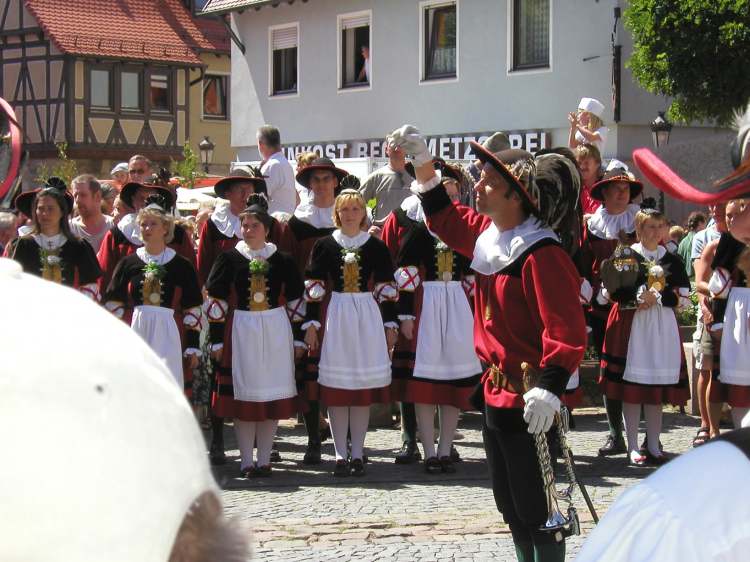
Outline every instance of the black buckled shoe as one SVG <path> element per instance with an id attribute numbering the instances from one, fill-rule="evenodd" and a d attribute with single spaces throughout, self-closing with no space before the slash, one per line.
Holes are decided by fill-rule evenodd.
<path id="1" fill-rule="evenodd" d="M 360 477 L 365 475 L 365 468 L 364 463 L 362 459 L 353 459 L 350 463 L 350 467 L 351 475 L 356 477 Z"/>
<path id="2" fill-rule="evenodd" d="M 404 442 L 399 452 L 395 456 L 395 464 L 410 464 L 421 459 L 421 455 L 419 452 L 416 442 Z"/>
<path id="3" fill-rule="evenodd" d="M 269 465 L 259 466 L 256 467 L 255 472 L 255 476 L 258 477 L 270 477 L 272 473 L 272 468 L 270 464 Z"/>
<path id="4" fill-rule="evenodd" d="M 608 435 L 606 443 L 598 451 L 598 456 L 609 456 L 626 453 L 627 449 L 623 438 L 615 439 L 612 435 Z"/>
<path id="5" fill-rule="evenodd" d="M 273 443 L 271 452 L 269 462 L 276 463 L 282 462 L 282 458 L 278 449 L 278 445 L 275 443 Z"/>
<path id="6" fill-rule="evenodd" d="M 346 459 L 341 459 L 336 461 L 333 473 L 333 476 L 338 477 L 346 477 L 350 475 L 350 468 L 349 463 Z"/>
<path id="7" fill-rule="evenodd" d="M 429 474 L 437 474 L 442 472 L 442 466 L 440 460 L 436 457 L 430 457 L 425 460 L 424 465 L 425 472 Z"/>
<path id="8" fill-rule="evenodd" d="M 321 463 L 321 444 L 318 442 L 308 442 L 308 446 L 302 461 L 304 465 L 315 465 Z"/>
<path id="9" fill-rule="evenodd" d="M 439 462 L 440 463 L 442 472 L 450 474 L 457 472 L 453 462 L 452 458 L 449 456 L 440 457 Z"/>

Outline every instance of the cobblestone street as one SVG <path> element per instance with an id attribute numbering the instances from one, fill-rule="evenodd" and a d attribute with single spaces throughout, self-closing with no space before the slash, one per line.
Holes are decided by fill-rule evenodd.
<path id="1" fill-rule="evenodd" d="M 515 560 L 510 534 L 496 510 L 488 479 L 481 441 L 480 418 L 475 414 L 465 414 L 458 427 L 462 437 L 456 444 L 463 459 L 454 475 L 425 475 L 422 463 L 404 466 L 394 464 L 393 455 L 401 443 L 397 429 L 377 429 L 368 433 L 366 449 L 370 459 L 365 478 L 335 478 L 330 475 L 333 463 L 333 447 L 330 439 L 323 446 L 324 463 L 316 467 L 304 467 L 301 463 L 306 441 L 303 428 L 290 420 L 281 424 L 278 443 L 284 462 L 275 465 L 272 479 L 240 480 L 238 452 L 229 450 L 229 462 L 215 473 L 221 485 L 227 513 L 243 521 L 253 534 L 254 559 L 270 561 L 319 560 Z M 606 435 L 606 420 L 602 408 L 586 408 L 575 411 L 576 430 L 570 433 L 570 442 L 576 456 L 579 474 L 584 481 L 600 516 L 625 489 L 651 473 L 653 469 L 627 466 L 625 455 L 605 459 L 595 456 Z M 662 442 L 667 453 L 681 453 L 688 449 L 698 424 L 698 419 L 667 410 L 665 414 Z M 568 540 L 569 560 L 574 558 L 593 522 L 583 501 L 576 491 L 576 503 L 584 535 Z M 232 430 L 228 425 L 225 429 L 229 449 L 233 446 Z"/>

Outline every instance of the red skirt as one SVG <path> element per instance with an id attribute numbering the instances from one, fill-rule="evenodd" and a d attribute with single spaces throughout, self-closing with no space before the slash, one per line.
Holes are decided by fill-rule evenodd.
<path id="1" fill-rule="evenodd" d="M 750 386 L 742 386 L 722 383 L 716 379 L 712 379 L 710 385 L 709 398 L 709 402 L 714 403 L 728 403 L 731 407 L 746 408 L 750 407 Z"/>
<path id="2" fill-rule="evenodd" d="M 465 411 L 474 409 L 469 400 L 480 380 L 480 374 L 456 381 L 429 381 L 422 379 L 411 379 L 396 383 L 396 388 L 401 387 L 402 391 L 398 396 L 398 400 L 403 402 L 452 406 Z"/>
<path id="3" fill-rule="evenodd" d="M 391 403 L 390 386 L 370 389 L 361 389 L 353 390 L 332 388 L 323 385 L 319 385 L 319 389 L 320 393 L 319 398 L 322 403 L 329 407 L 346 406 L 367 406 L 378 403 Z"/>
<path id="4" fill-rule="evenodd" d="M 223 398 L 218 401 L 214 408 L 214 411 L 217 417 L 238 419 L 242 421 L 255 422 L 270 420 L 279 420 L 288 419 L 296 416 L 298 412 L 303 411 L 301 406 L 299 397 L 293 397 L 284 399 L 262 402 L 249 402 Z"/>
<path id="5" fill-rule="evenodd" d="M 675 385 L 649 385 L 634 383 L 623 380 L 623 376 L 625 369 L 629 338 L 635 310 L 631 309 L 620 310 L 619 305 L 614 305 L 610 313 L 606 330 L 601 363 L 603 373 L 598 382 L 607 398 L 637 404 L 671 404 L 677 406 L 684 405 L 690 397 L 686 360 L 682 357 L 679 380 Z"/>

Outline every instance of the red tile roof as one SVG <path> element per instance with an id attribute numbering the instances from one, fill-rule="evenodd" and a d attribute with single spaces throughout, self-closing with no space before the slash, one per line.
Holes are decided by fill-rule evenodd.
<path id="1" fill-rule="evenodd" d="M 27 7 L 58 48 L 64 52 L 76 55 L 200 65 L 199 53 L 205 51 L 229 53 L 229 43 L 227 33 L 220 21 L 195 18 L 180 0 L 64 0 L 24 0 Z"/>

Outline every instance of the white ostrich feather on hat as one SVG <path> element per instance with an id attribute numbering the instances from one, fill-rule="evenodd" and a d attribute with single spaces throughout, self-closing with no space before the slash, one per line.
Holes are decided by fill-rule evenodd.
<path id="1" fill-rule="evenodd" d="M 745 159 L 748 155 L 748 150 L 750 147 L 750 121 L 750 103 L 744 112 L 736 112 L 734 125 L 737 131 L 737 135 L 735 140 L 732 145 L 732 159 L 735 168 L 739 166 Z"/>

